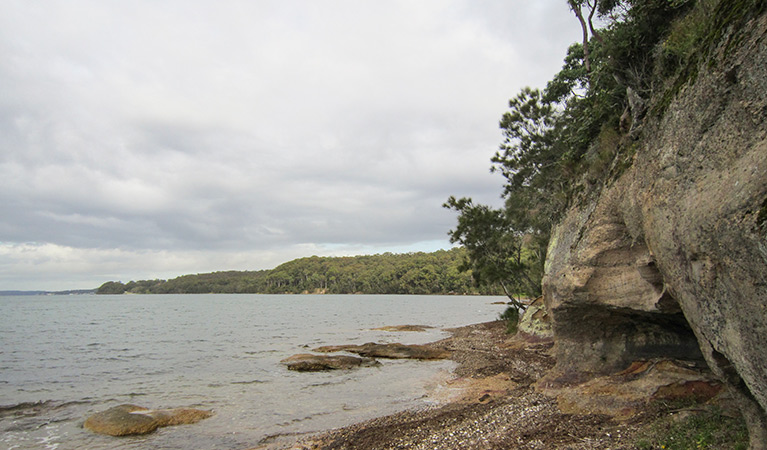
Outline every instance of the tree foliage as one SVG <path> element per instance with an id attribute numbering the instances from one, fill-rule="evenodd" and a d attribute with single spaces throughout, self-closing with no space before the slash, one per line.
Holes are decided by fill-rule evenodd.
<path id="1" fill-rule="evenodd" d="M 596 194 L 632 162 L 635 140 L 640 132 L 650 99 L 668 84 L 668 79 L 684 64 L 685 52 L 677 49 L 700 41 L 708 26 L 695 19 L 682 20 L 690 11 L 717 10 L 708 4 L 717 0 L 568 0 L 567 4 L 582 27 L 583 41 L 569 46 L 563 67 L 543 89 L 523 88 L 509 103 L 509 108 L 500 121 L 503 139 L 498 150 L 491 159 L 491 169 L 506 178 L 502 194 L 504 206 L 500 209 L 474 204 L 471 199 L 450 197 L 444 206 L 458 212 L 458 226 L 448 233 L 452 241 L 462 243 L 467 249 L 469 261 L 464 267 L 472 269 L 476 281 L 497 283 L 530 294 L 539 292 L 548 241 L 552 228 L 568 208 Z M 673 50 L 673 58 L 669 58 L 669 48 Z M 716 20 L 709 14 L 708 21 Z"/>
<path id="2" fill-rule="evenodd" d="M 523 236 L 514 230 L 511 220 L 504 210 L 491 208 L 485 205 L 474 205 L 471 199 L 464 198 L 458 199 L 451 197 L 445 205 L 459 212 L 458 226 L 449 233 L 451 242 L 460 242 L 467 251 L 465 262 L 459 267 L 463 270 L 470 270 L 477 285 L 499 285 L 512 302 L 518 302 L 517 297 L 524 296 L 535 296 L 539 294 L 540 286 L 536 279 L 529 276 L 528 266 L 531 259 L 523 250 Z"/>

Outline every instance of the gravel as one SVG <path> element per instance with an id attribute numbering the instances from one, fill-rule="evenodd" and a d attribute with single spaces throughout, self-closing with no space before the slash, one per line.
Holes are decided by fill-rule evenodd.
<path id="1" fill-rule="evenodd" d="M 261 443 L 256 449 L 326 450 L 450 449 L 631 449 L 634 435 L 641 423 L 618 423 L 608 416 L 592 414 L 564 414 L 557 409 L 556 399 L 537 393 L 533 385 L 554 365 L 550 343 L 528 343 L 505 334 L 505 323 L 490 322 L 453 329 L 451 337 L 431 344 L 435 348 L 452 350 L 452 358 L 458 363 L 454 378 L 430 394 L 434 399 L 443 401 L 433 406 L 410 410 L 310 436 L 272 438 Z"/>

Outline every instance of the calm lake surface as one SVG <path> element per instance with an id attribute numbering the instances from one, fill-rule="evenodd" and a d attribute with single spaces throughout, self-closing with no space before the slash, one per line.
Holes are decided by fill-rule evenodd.
<path id="1" fill-rule="evenodd" d="M 292 373 L 278 361 L 321 345 L 374 342 L 427 343 L 449 335 L 440 329 L 494 320 L 505 306 L 490 304 L 504 297 L 208 294 L 200 295 L 42 296 L 0 297 L 0 449 L 248 449 L 269 436 L 322 430 L 426 404 L 425 391 L 447 375 L 454 365 L 448 361 L 427 362 L 383 360 L 380 367 L 317 373 Z M 150 408 L 192 407 L 213 410 L 215 416 L 193 425 L 162 428 L 147 436 L 118 438 L 92 434 L 81 427 L 87 415 L 124 403 L 131 403 Z M 376 327 L 406 324 L 430 325 L 436 328 L 423 333 L 373 331 Z"/>

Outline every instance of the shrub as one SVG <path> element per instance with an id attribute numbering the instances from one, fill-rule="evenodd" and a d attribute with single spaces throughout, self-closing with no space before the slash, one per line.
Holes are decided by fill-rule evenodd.
<path id="1" fill-rule="evenodd" d="M 514 334 L 516 333 L 520 315 L 519 309 L 514 306 L 508 306 L 504 312 L 500 314 L 499 319 L 506 322 L 507 332 L 509 334 Z"/>
<path id="2" fill-rule="evenodd" d="M 736 449 L 747 450 L 749 441 L 748 434 L 745 424 L 740 418 L 733 418 L 723 414 L 721 410 L 716 408 L 712 408 L 704 411 L 695 413 L 688 417 L 680 420 L 667 417 L 659 420 L 637 441 L 637 447 L 642 450 L 659 449 L 675 450 L 710 449 Z"/>

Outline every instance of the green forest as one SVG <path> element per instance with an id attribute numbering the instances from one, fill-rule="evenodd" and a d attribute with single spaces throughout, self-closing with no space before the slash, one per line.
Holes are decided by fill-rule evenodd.
<path id="1" fill-rule="evenodd" d="M 479 294 L 494 295 L 503 293 L 498 286 L 488 285 L 476 287 L 470 270 L 465 270 L 467 254 L 463 247 L 429 253 L 420 252 L 401 254 L 386 253 L 374 255 L 342 257 L 321 257 L 315 256 L 289 261 L 271 270 L 249 271 L 225 271 L 181 276 L 167 280 L 146 280 L 126 282 L 110 281 L 98 287 L 97 294 L 125 294 L 252 293 L 279 294 L 323 293 L 328 294 Z"/>

